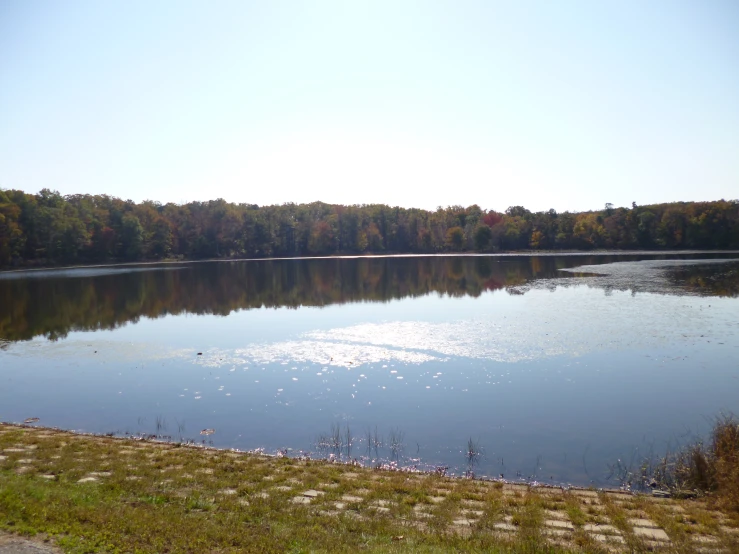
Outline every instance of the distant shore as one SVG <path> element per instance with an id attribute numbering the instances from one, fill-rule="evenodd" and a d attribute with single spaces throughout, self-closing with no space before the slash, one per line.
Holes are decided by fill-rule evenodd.
<path id="1" fill-rule="evenodd" d="M 94 268 L 137 267 L 142 266 L 171 265 L 180 265 L 198 263 L 223 262 L 250 262 L 273 261 L 309 260 L 358 259 L 407 258 L 442 257 L 488 257 L 501 258 L 505 257 L 562 256 L 631 256 L 696 255 L 703 254 L 720 255 L 724 254 L 739 255 L 739 250 L 645 250 L 564 250 L 560 251 L 544 250 L 529 250 L 484 253 L 476 252 L 419 253 L 340 254 L 327 256 L 270 257 L 258 258 L 245 258 L 167 259 L 130 262 L 125 261 L 105 263 L 90 262 L 71 265 L 34 265 L 0 268 L 0 274 L 56 270 L 68 270 Z"/>

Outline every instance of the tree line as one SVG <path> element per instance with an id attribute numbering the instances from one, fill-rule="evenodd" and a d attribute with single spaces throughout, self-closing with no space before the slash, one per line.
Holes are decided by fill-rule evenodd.
<path id="1" fill-rule="evenodd" d="M 575 213 L 554 211 L 532 212 L 521 206 L 510 207 L 503 213 L 483 210 L 478 205 L 440 207 L 434 211 L 377 204 L 348 206 L 319 203 L 262 206 L 230 203 L 222 199 L 181 204 L 146 201 L 138 203 L 104 195 L 63 195 L 45 188 L 36 195 L 17 190 L 0 190 L 0 267 L 49 264 L 179 259 L 288 257 L 342 254 L 385 253 L 489 252 L 527 250 L 652 249 L 739 249 L 739 201 L 684 202 L 615 208 L 609 203 L 601 210 Z"/>

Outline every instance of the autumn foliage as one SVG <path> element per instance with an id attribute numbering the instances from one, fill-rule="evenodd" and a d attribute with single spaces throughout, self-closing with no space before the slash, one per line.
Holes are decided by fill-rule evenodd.
<path id="1" fill-rule="evenodd" d="M 167 258 L 281 257 L 370 253 L 421 253 L 477 251 L 631 249 L 720 249 L 739 248 L 739 201 L 689 202 L 615 208 L 608 203 L 604 210 L 576 213 L 532 212 L 521 206 L 512 206 L 503 213 L 482 210 L 479 206 L 451 206 L 433 211 L 376 205 L 287 204 L 268 206 L 229 203 L 224 200 L 164 205 L 149 201 L 137 203 L 103 195 L 64 195 L 45 189 L 36 195 L 17 190 L 0 190 L 0 267 L 62 263 L 153 260 Z"/>

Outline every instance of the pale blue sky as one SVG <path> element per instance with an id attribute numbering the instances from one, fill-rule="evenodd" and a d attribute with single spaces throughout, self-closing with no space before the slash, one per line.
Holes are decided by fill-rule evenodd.
<path id="1" fill-rule="evenodd" d="M 456 203 L 500 210 L 519 203 L 533 209 L 581 210 L 602 207 L 605 202 L 620 204 L 739 198 L 739 4 L 736 0 L 546 1 L 328 1 L 300 2 L 70 1 L 0 0 L 0 188 L 19 188 L 33 193 L 47 186 L 63 193 L 105 193 L 124 198 L 179 202 L 217 198 L 260 204 L 291 202 L 380 203 L 428 208 Z"/>

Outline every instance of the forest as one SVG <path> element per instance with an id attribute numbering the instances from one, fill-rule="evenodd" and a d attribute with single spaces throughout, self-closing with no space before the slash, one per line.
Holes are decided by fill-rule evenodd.
<path id="1" fill-rule="evenodd" d="M 146 201 L 138 203 L 104 195 L 66 195 L 45 188 L 36 194 L 0 189 L 0 268 L 80 263 L 123 262 L 171 259 L 244 258 L 315 256 L 346 254 L 478 252 L 499 252 L 529 250 L 656 249 L 739 249 L 739 200 L 704 202 L 683 202 L 616 208 L 607 203 L 602 210 L 583 212 L 532 212 L 521 206 L 511 206 L 503 213 L 482 210 L 478 205 L 440 207 L 434 211 L 374 204 L 345 206 L 320 203 L 261 206 L 229 203 L 222 199 L 181 204 Z"/>

